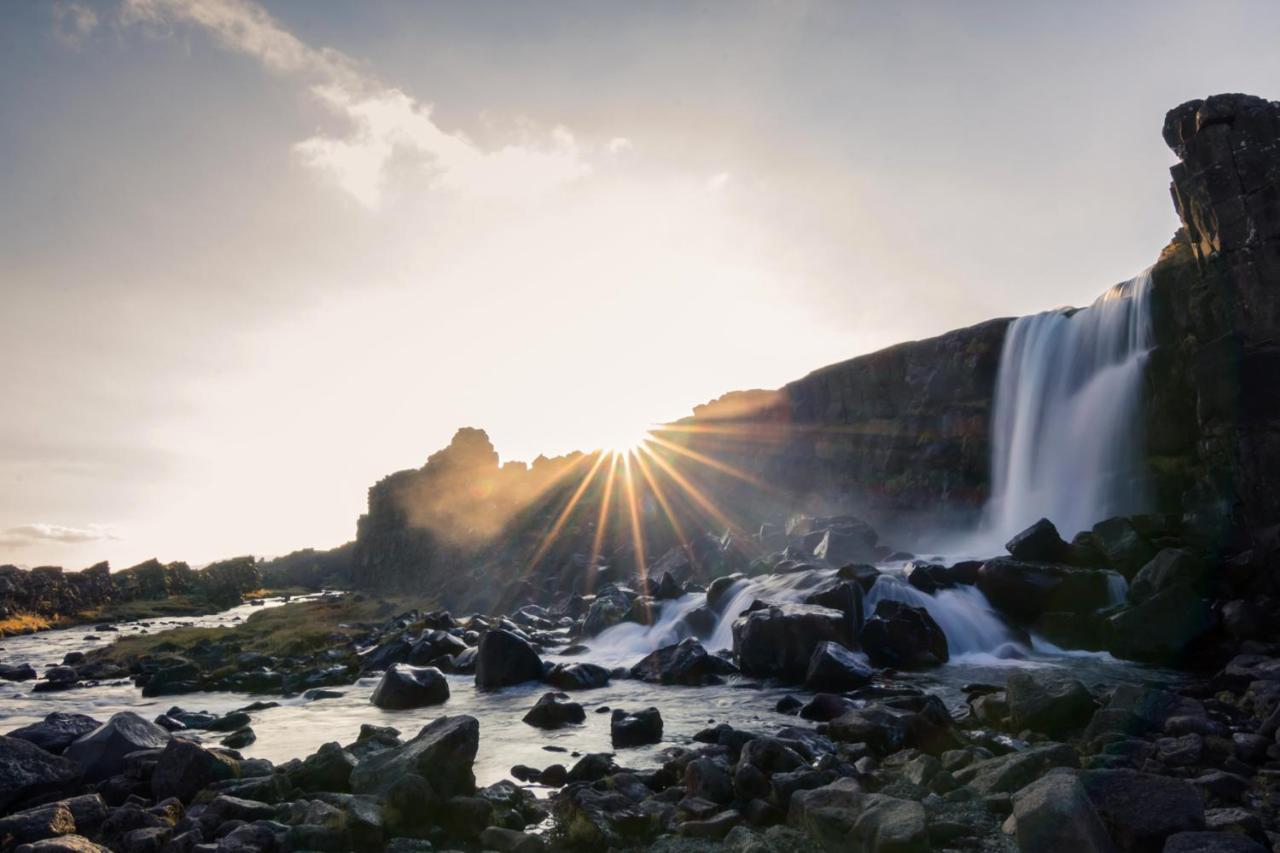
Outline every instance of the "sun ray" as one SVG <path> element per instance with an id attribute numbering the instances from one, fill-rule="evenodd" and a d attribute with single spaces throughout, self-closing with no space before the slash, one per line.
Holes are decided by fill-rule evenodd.
<path id="1" fill-rule="evenodd" d="M 643 453 L 636 453 L 635 458 L 636 463 L 664 513 L 670 523 L 679 543 L 684 546 L 687 541 L 684 531 L 665 494 L 648 467 Z"/>
<path id="2" fill-rule="evenodd" d="M 651 442 L 692 459 L 714 469 L 743 481 L 764 491 L 777 492 L 775 488 L 744 471 L 707 455 L 654 435 L 650 437 Z"/>
<path id="3" fill-rule="evenodd" d="M 544 556 L 554 542 L 606 458 L 605 453 L 595 453 L 596 460 L 552 526 L 544 536 L 530 561 L 526 570 L 526 574 L 530 574 Z"/>
<path id="4" fill-rule="evenodd" d="M 642 581 L 647 580 L 644 540 L 640 519 L 639 509 L 636 497 L 632 465 L 633 452 L 623 455 L 624 488 L 628 507 L 636 558 L 637 572 Z"/>
<path id="5" fill-rule="evenodd" d="M 608 523 L 609 507 L 612 497 L 618 466 L 619 454 L 614 453 L 610 455 L 610 465 L 603 492 L 590 557 L 587 568 L 589 572 L 593 571 L 599 558 L 603 545 Z M 595 591 L 590 588 L 588 592 Z"/>
<path id="6" fill-rule="evenodd" d="M 739 539 L 744 538 L 743 531 L 726 515 L 695 485 L 684 475 L 677 470 L 672 463 L 663 459 L 651 449 L 642 447 L 642 452 L 647 454 L 696 504 L 719 524 Z"/>

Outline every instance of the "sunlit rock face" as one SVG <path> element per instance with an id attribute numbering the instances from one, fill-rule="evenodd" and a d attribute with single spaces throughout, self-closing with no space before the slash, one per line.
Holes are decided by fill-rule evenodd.
<path id="1" fill-rule="evenodd" d="M 588 595 L 612 581 L 633 582 L 639 568 L 678 569 L 681 581 L 748 569 L 752 556 L 736 546 L 746 541 L 778 551 L 788 543 L 787 515 L 857 515 L 875 525 L 881 543 L 911 549 L 924 532 L 973 526 L 991 493 L 993 397 L 1010 320 L 999 319 L 830 365 L 776 390 L 737 391 L 696 409 L 693 417 L 654 431 L 645 452 L 634 457 L 582 454 L 523 465 L 502 465 L 483 431 L 465 429 L 420 469 L 396 473 L 373 486 L 354 548 L 354 579 L 359 586 L 430 588 L 447 601 L 487 592 L 509 604 L 538 600 L 547 591 Z M 1280 105 L 1256 98 L 1222 94 L 1171 110 L 1163 134 L 1181 161 L 1173 167 L 1172 193 L 1182 226 L 1150 271 L 1151 346 L 1133 424 L 1150 509 L 1182 516 L 1208 541 L 1241 543 L 1280 515 L 1280 154 Z M 1084 510 L 1081 525 L 1102 520 L 1108 510 L 1101 506 L 1095 519 Z M 682 542 L 690 547 L 672 555 L 668 549 Z"/>
<path id="2" fill-rule="evenodd" d="M 1153 314 L 1158 345 L 1152 356 L 1147 385 L 1147 426 L 1149 450 L 1162 509 L 1185 513 L 1206 537 L 1241 540 L 1280 517 L 1280 277 L 1280 103 L 1230 93 L 1188 102 L 1167 113 L 1163 137 L 1181 161 L 1172 168 L 1171 194 L 1183 224 L 1153 270 Z"/>

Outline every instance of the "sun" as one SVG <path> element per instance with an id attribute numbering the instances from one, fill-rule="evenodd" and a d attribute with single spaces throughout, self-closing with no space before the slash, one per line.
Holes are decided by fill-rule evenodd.
<path id="1" fill-rule="evenodd" d="M 605 441 L 599 449 L 605 453 L 617 456 L 628 456 L 637 452 L 649 442 L 652 428 L 646 427 L 635 429 L 620 429 L 606 436 Z"/>

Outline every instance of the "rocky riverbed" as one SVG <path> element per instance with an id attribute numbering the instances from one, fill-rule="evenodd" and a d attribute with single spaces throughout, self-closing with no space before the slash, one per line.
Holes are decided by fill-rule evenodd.
<path id="1" fill-rule="evenodd" d="M 789 546 L 748 571 L 702 582 L 673 575 L 620 579 L 551 607 L 525 606 L 512 613 L 455 615 L 358 594 L 327 594 L 281 607 L 277 601 L 171 625 L 121 625 L 116 632 L 72 629 L 5 641 L 5 734 L 0 745 L 0 845 L 29 850 L 746 850 L 1013 850 L 1256 851 L 1275 846 L 1273 792 L 1280 770 L 1280 664 L 1270 628 L 1231 614 L 1243 591 L 1208 577 L 1184 541 L 1182 559 L 1155 549 L 1140 566 L 1090 569 L 1072 565 L 1090 539 L 1063 543 L 1047 523 L 1010 541 L 1009 556 L 976 561 L 899 559 L 836 566 L 834 544 L 858 529 L 850 520 L 809 522 L 807 555 Z M 1073 614 L 1089 626 L 1110 625 L 1170 592 L 1201 601 L 1214 620 L 1185 641 L 1201 661 L 1222 660 L 1206 671 L 1168 670 L 1090 650 L 1067 651 L 1044 637 L 1045 613 Z M 1155 621 L 1142 654 L 1158 648 Z M 1252 552 L 1233 559 L 1270 560 Z"/>

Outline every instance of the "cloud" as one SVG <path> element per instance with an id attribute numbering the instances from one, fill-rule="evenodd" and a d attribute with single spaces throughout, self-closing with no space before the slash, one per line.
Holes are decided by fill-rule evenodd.
<path id="1" fill-rule="evenodd" d="M 120 541 L 122 538 L 112 525 L 91 524 L 86 527 L 74 527 L 55 524 L 33 523 L 13 527 L 0 531 L 0 545 L 11 547 L 20 547 L 39 544 L 76 544 L 99 541 Z"/>
<path id="2" fill-rule="evenodd" d="M 95 11 L 81 2 L 63 2 L 59 0 L 52 5 L 54 21 L 54 34 L 63 43 L 73 48 L 78 48 L 81 44 L 97 27 L 99 20 Z"/>
<path id="3" fill-rule="evenodd" d="M 145 24 L 161 35 L 176 24 L 196 25 L 208 31 L 222 47 L 253 57 L 271 72 L 302 78 L 315 98 L 343 121 L 344 133 L 317 135 L 296 144 L 293 151 L 303 163 L 323 174 L 369 210 L 380 208 L 386 194 L 390 167 L 407 163 L 427 177 L 431 186 L 464 197 L 489 201 L 499 199 L 519 201 L 537 196 L 590 175 L 591 166 L 568 128 L 556 127 L 541 140 L 524 139 L 493 150 L 484 150 L 462 133 L 444 130 L 432 120 L 432 106 L 382 82 L 340 51 L 309 46 L 280 26 L 264 8 L 248 0 L 125 0 L 124 20 Z"/>

